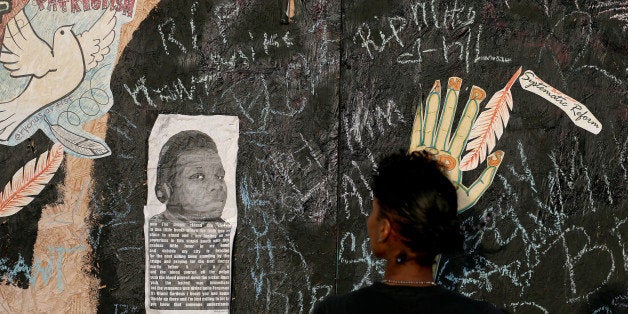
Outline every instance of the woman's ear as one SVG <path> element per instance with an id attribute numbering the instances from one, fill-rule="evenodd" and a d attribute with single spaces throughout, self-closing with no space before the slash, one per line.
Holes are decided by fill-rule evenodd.
<path id="1" fill-rule="evenodd" d="M 392 227 L 390 224 L 390 220 L 387 219 L 389 218 L 382 218 L 381 224 L 379 227 L 379 235 L 381 240 L 382 238 L 382 242 L 386 242 L 390 237 L 391 231 L 392 231 Z"/>
<path id="2" fill-rule="evenodd" d="M 379 237 L 378 238 L 378 242 L 382 243 L 387 241 L 390 237 L 392 232 L 392 227 L 389 219 L 387 218 L 381 218 L 378 228 Z"/>
<path id="3" fill-rule="evenodd" d="M 155 186 L 155 190 L 156 196 L 161 203 L 166 204 L 169 199 L 171 192 L 171 190 L 168 184 L 164 183 L 160 183 Z"/>

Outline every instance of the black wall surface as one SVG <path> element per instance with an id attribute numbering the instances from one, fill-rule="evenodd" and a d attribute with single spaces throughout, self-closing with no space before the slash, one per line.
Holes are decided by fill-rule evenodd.
<path id="1" fill-rule="evenodd" d="M 158 113 L 174 113 L 194 115 L 237 115 L 241 121 L 237 170 L 238 226 L 234 247 L 232 309 L 237 312 L 309 311 L 318 299 L 333 291 L 335 287 L 337 234 L 336 229 L 338 154 L 340 5 L 323 1 L 298 6 L 301 11 L 298 22 L 290 25 L 280 25 L 280 9 L 275 1 L 232 1 L 212 2 L 171 0 L 161 1 L 142 23 L 121 57 L 112 77 L 114 100 L 107 140 L 118 153 L 96 162 L 95 181 L 101 182 L 96 189 L 94 238 L 99 237 L 96 258 L 100 266 L 99 275 L 106 288 L 100 290 L 100 309 L 105 312 L 142 309 L 144 294 L 143 207 L 146 203 L 146 185 L 147 139 Z"/>
<path id="2" fill-rule="evenodd" d="M 370 177 L 376 162 L 389 151 L 408 148 L 414 113 L 436 79 L 444 84 L 451 75 L 463 78 L 456 122 L 473 85 L 481 86 L 489 97 L 503 87 L 520 65 L 588 107 L 604 127 L 597 136 L 574 125 L 560 109 L 516 84 L 512 89 L 514 104 L 509 123 L 497 145 L 506 155 L 491 187 L 475 206 L 462 214 L 466 240 L 464 253 L 443 257 L 437 283 L 479 299 L 485 299 L 516 313 L 618 313 L 628 311 L 628 212 L 626 202 L 628 155 L 628 12 L 614 1 L 482 0 L 349 1 L 297 0 L 296 22 L 281 26 L 278 1 L 256 0 L 219 1 L 162 0 L 142 23 L 115 68 L 111 83 L 115 103 L 111 110 L 106 140 L 114 154 L 96 161 L 94 171 L 93 228 L 90 240 L 95 250 L 96 273 L 101 280 L 99 311 L 142 312 L 144 301 L 143 207 L 146 203 L 147 138 L 158 113 L 201 115 L 237 115 L 241 121 L 237 173 L 238 225 L 233 257 L 232 312 L 309 312 L 316 301 L 331 293 L 345 293 L 381 279 L 383 263 L 371 257 L 364 223 L 371 206 Z M 484 165 L 463 175 L 469 185 L 479 174 Z M 32 243 L 11 250 L 32 255 Z M 24 218 L 36 226 L 38 217 Z"/>

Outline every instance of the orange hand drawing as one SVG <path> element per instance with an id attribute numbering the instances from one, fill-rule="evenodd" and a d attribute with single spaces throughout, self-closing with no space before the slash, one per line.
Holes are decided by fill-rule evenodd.
<path id="1" fill-rule="evenodd" d="M 449 78 L 443 109 L 440 111 L 441 95 L 441 85 L 439 79 L 435 82 L 425 101 L 425 106 L 420 105 L 415 115 L 409 151 L 416 151 L 425 150 L 433 154 L 445 167 L 447 175 L 456 187 L 458 198 L 458 212 L 460 213 L 476 204 L 481 197 L 492 183 L 494 177 L 504 157 L 504 151 L 498 150 L 487 157 L 487 166 L 476 180 L 468 187 L 462 183 L 462 172 L 460 168 L 461 156 L 468 140 L 471 129 L 480 109 L 480 104 L 486 97 L 485 91 L 477 86 L 472 86 L 469 98 L 463 112 L 457 128 L 452 134 L 453 119 L 455 114 L 462 80 L 456 77 Z"/>

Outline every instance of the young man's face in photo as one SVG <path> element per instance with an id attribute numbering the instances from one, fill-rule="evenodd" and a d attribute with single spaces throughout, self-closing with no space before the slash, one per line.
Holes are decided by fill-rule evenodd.
<path id="1" fill-rule="evenodd" d="M 172 191 L 167 205 L 180 207 L 184 212 L 200 214 L 208 218 L 219 218 L 225 205 L 227 194 L 227 188 L 224 180 L 225 172 L 218 154 L 213 150 L 207 148 L 182 152 L 177 159 L 175 167 L 175 172 L 171 185 Z"/>

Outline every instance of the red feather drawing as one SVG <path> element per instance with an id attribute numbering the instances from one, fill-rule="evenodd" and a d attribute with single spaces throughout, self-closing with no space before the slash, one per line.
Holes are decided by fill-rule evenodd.
<path id="1" fill-rule="evenodd" d="M 469 141 L 466 147 L 467 153 L 462 159 L 460 163 L 460 170 L 467 171 L 475 169 L 479 164 L 485 160 L 488 154 L 492 151 L 496 144 L 497 140 L 501 137 L 509 119 L 510 112 L 513 106 L 513 101 L 510 89 L 521 73 L 522 69 L 521 66 L 512 77 L 504 88 L 494 94 L 485 107 L 487 109 L 480 114 L 474 123 L 469 135 Z"/>
<path id="2" fill-rule="evenodd" d="M 39 194 L 55 174 L 62 162 L 64 157 L 63 148 L 62 144 L 54 144 L 50 150 L 43 153 L 37 158 L 31 160 L 23 167 L 15 173 L 11 180 L 0 194 L 0 217 L 13 215 L 31 202 L 35 196 Z"/>

